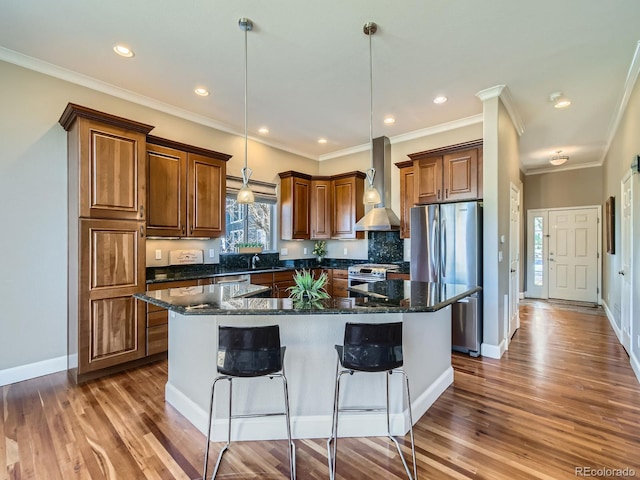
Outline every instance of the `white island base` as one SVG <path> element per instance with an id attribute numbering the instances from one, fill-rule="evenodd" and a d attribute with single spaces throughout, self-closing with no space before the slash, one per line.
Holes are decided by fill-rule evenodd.
<path id="1" fill-rule="evenodd" d="M 453 382 L 453 370 L 451 364 L 451 306 L 434 312 L 406 313 L 282 315 L 184 315 L 169 311 L 169 370 L 165 399 L 202 432 L 206 432 L 211 385 L 216 375 L 217 330 L 219 325 L 242 326 L 279 325 L 282 345 L 286 346 L 285 371 L 288 382 L 293 438 L 328 438 L 331 430 L 331 420 L 337 356 L 334 345 L 343 343 L 345 322 L 380 323 L 403 321 L 404 368 L 409 378 L 414 424 Z M 282 381 L 277 378 L 233 379 L 233 414 L 284 411 Z M 379 407 L 385 405 L 385 373 L 357 373 L 344 376 L 341 383 L 341 407 Z M 234 420 L 232 424 L 232 440 L 262 440 L 287 438 L 284 417 L 262 417 Z M 386 436 L 385 412 L 346 412 L 340 414 L 339 437 Z M 390 389 L 392 434 L 400 436 L 409 431 L 409 416 L 401 375 L 392 375 Z M 227 440 L 228 382 L 217 382 L 212 441 Z"/>

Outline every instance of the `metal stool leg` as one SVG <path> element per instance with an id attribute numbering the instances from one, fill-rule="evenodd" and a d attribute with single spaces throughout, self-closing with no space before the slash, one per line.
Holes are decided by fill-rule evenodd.
<path id="1" fill-rule="evenodd" d="M 282 375 L 284 393 L 285 407 L 285 414 L 287 431 L 288 445 L 289 454 L 290 472 L 290 479 L 295 480 L 296 478 L 295 445 L 292 440 L 291 430 L 290 413 L 288 395 L 288 386 L 286 377 L 284 373 L 284 365 Z"/>
<path id="2" fill-rule="evenodd" d="M 413 430 L 413 425 L 410 393 L 408 377 L 405 371 L 401 369 L 393 370 L 387 372 L 386 380 L 387 396 L 386 412 L 387 418 L 388 437 L 392 440 L 396 447 L 406 472 L 408 476 L 409 480 L 417 480 L 417 469 Z M 410 422 L 410 432 L 411 446 L 413 465 L 413 477 L 396 438 L 392 436 L 390 431 L 389 396 L 389 377 L 393 372 L 402 374 L 404 376 L 408 401 L 408 405 Z"/>
<path id="3" fill-rule="evenodd" d="M 227 442 L 219 454 L 214 471 L 211 478 L 215 478 L 223 455 L 230 445 L 231 419 L 231 394 L 232 382 L 230 377 L 222 376 L 218 376 L 212 384 L 207 433 L 206 447 L 205 451 L 202 480 L 206 480 L 206 478 L 208 467 L 208 459 L 210 447 L 210 441 L 212 422 L 215 387 L 216 383 L 220 380 L 229 380 L 230 384 L 229 411 L 229 418 L 228 437 Z"/>
<path id="4" fill-rule="evenodd" d="M 339 402 L 340 380 L 345 371 L 338 373 L 338 367 L 336 367 L 336 382 L 334 390 L 334 399 L 332 421 L 332 429 L 331 436 L 327 442 L 328 461 L 329 467 L 330 480 L 334 480 L 335 476 L 337 451 L 337 443 L 338 439 L 337 434 L 338 426 Z M 333 443 L 333 449 L 332 446 L 332 441 Z"/>

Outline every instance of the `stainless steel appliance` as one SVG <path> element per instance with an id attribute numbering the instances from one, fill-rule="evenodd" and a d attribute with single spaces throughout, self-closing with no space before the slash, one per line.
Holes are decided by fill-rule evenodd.
<path id="1" fill-rule="evenodd" d="M 353 265 L 348 268 L 348 287 L 351 287 L 362 284 L 386 280 L 387 271 L 394 271 L 399 269 L 399 265 L 389 264 L 371 264 L 367 263 L 365 264 L 359 264 Z M 352 291 L 348 294 L 352 297 Z"/>
<path id="2" fill-rule="evenodd" d="M 411 253 L 410 276 L 411 280 L 475 286 L 482 286 L 482 204 L 478 202 L 465 202 L 463 203 L 437 204 L 415 207 L 411 208 Z M 461 300 L 452 306 L 452 342 L 454 350 L 466 352 L 473 356 L 479 356 L 482 339 L 482 295 L 478 293 Z"/>

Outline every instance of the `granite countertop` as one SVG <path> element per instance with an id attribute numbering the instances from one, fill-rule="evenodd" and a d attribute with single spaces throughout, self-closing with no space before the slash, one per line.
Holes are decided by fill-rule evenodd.
<path id="1" fill-rule="evenodd" d="M 481 290 L 481 287 L 400 280 L 388 280 L 350 288 L 360 296 L 351 298 L 336 298 L 310 303 L 294 302 L 290 299 L 266 298 L 252 298 L 251 296 L 267 291 L 268 287 L 244 284 L 223 284 L 160 290 L 134 294 L 134 298 L 186 315 L 281 315 L 384 313 L 429 312 L 439 310 L 461 299 Z"/>

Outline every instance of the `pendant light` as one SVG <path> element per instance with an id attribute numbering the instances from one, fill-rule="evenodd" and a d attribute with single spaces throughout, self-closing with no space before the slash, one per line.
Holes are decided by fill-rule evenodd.
<path id="1" fill-rule="evenodd" d="M 247 18 L 240 18 L 238 23 L 241 30 L 244 31 L 244 56 L 245 60 L 244 79 L 244 161 L 245 159 L 244 167 L 241 171 L 243 184 L 237 195 L 237 202 L 241 204 L 249 204 L 254 203 L 254 195 L 248 184 L 253 171 L 247 166 L 248 162 L 248 145 L 247 132 L 248 128 L 247 87 L 247 73 L 248 69 L 247 64 L 247 32 L 253 30 L 253 22 Z"/>
<path id="2" fill-rule="evenodd" d="M 366 172 L 367 185 L 366 185 L 363 197 L 363 203 L 366 205 L 376 205 L 382 202 L 380 194 L 373 185 L 376 171 L 373 165 L 373 84 L 372 61 L 372 36 L 377 32 L 377 24 L 373 22 L 369 22 L 363 26 L 363 31 L 369 38 L 369 85 L 370 123 L 370 167 Z"/>

